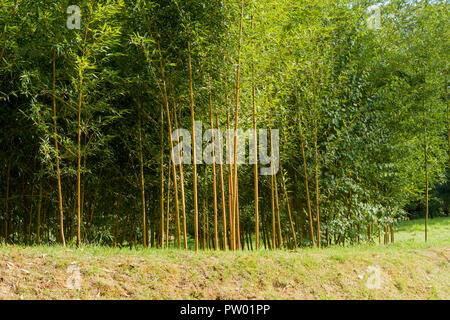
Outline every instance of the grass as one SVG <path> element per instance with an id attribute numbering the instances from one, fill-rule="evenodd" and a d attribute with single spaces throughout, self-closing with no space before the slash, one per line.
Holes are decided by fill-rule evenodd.
<path id="1" fill-rule="evenodd" d="M 196 253 L 191 251 L 143 249 L 136 250 L 89 246 L 81 249 L 52 246 L 26 247 L 14 246 L 0 246 L 0 299 L 450 299 L 449 263 L 450 253 L 450 218 L 438 218 L 429 220 L 429 242 L 423 243 L 423 220 L 406 221 L 400 224 L 395 235 L 395 243 L 387 245 L 365 245 L 319 249 L 304 248 L 294 251 L 221 252 L 205 251 Z"/>
<path id="2" fill-rule="evenodd" d="M 437 217 L 439 218 L 429 219 L 428 224 L 428 240 L 426 244 L 424 244 L 424 230 L 425 220 L 423 219 L 418 219 L 401 222 L 397 228 L 396 237 L 399 244 L 409 246 L 414 246 L 423 244 L 426 246 L 439 245 L 448 245 L 450 238 L 450 218 L 446 217 Z"/>

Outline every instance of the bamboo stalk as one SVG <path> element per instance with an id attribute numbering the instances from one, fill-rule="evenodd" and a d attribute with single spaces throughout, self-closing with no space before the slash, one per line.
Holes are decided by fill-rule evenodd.
<path id="1" fill-rule="evenodd" d="M 187 236 L 186 215 L 185 197 L 184 184 L 184 174 L 182 161 L 181 160 L 179 164 L 180 176 L 180 187 L 182 202 L 183 227 L 183 229 L 184 249 L 187 250 Z M 174 115 L 175 125 L 177 129 L 178 127 L 177 114 L 175 104 L 175 100 L 174 103 L 174 108 L 173 106 L 174 111 Z M 177 132 L 176 136 L 178 145 L 180 142 L 178 132 Z M 181 151 L 179 157 L 181 158 Z"/>
<path id="2" fill-rule="evenodd" d="M 219 166 L 220 175 L 221 191 L 222 210 L 223 236 L 223 250 L 227 250 L 227 240 L 226 242 L 227 234 L 227 230 L 226 213 L 225 192 L 224 180 L 223 167 L 223 159 L 220 159 Z M 217 114 L 216 112 L 216 127 L 219 128 L 219 124 Z M 223 145 L 220 140 L 219 142 L 219 146 L 223 146 Z"/>
<path id="3" fill-rule="evenodd" d="M 235 250 L 235 238 L 234 233 L 235 235 L 234 214 L 234 209 L 233 202 L 234 204 L 233 195 L 233 185 L 232 180 L 233 182 L 232 173 L 233 175 L 232 165 L 230 161 L 228 161 L 228 185 L 229 183 L 228 192 L 229 190 L 228 195 L 229 214 L 230 234 L 230 248 L 231 250 Z M 229 115 L 227 112 L 227 129 L 231 128 L 230 127 Z"/>
<path id="4" fill-rule="evenodd" d="M 304 138 L 303 131 L 301 123 L 302 119 L 300 117 L 299 122 L 300 139 L 301 145 L 301 150 L 303 162 L 304 175 L 306 194 L 307 204 L 308 210 L 308 214 L 310 230 L 311 244 L 313 248 L 314 246 L 314 235 L 313 220 L 311 206 L 308 177 L 306 158 L 305 151 L 304 143 L 305 139 Z"/>
<path id="5" fill-rule="evenodd" d="M 146 249 L 148 245 L 147 232 L 146 212 L 145 197 L 145 181 L 144 172 L 143 157 L 142 134 L 142 129 L 141 108 L 141 104 L 140 100 L 137 100 L 138 111 L 138 132 L 139 154 L 140 180 L 141 198 L 141 204 L 143 228 L 143 245 Z"/>
<path id="6" fill-rule="evenodd" d="M 279 202 L 278 191 L 277 180 L 277 176 L 275 173 L 274 177 L 275 193 L 276 212 L 277 216 L 278 230 L 278 238 L 279 248 L 282 249 L 283 249 L 283 239 L 281 231 L 281 222 L 280 215 Z"/>
<path id="7" fill-rule="evenodd" d="M 6 188 L 5 207 L 5 214 L 4 233 L 4 243 L 7 244 L 8 242 L 8 233 L 9 213 L 9 197 L 10 181 L 11 161 L 11 154 L 8 158 L 7 169 L 7 175 Z"/>
<path id="8" fill-rule="evenodd" d="M 77 146 L 77 246 L 81 248 L 81 119 L 83 100 L 83 75 L 82 68 L 79 68 L 78 74 L 79 80 L 78 84 L 79 88 L 78 95 L 78 102 L 77 107 L 78 115 L 78 119 Z M 85 54 L 86 45 L 90 22 L 88 22 L 85 28 L 82 53 L 83 58 Z"/>
<path id="9" fill-rule="evenodd" d="M 286 186 L 284 174 L 282 170 L 281 168 L 281 170 L 282 184 L 286 201 L 289 218 L 291 230 L 294 242 L 294 243 L 296 250 L 298 247 L 297 243 L 295 230 L 292 217 L 291 210 L 289 202 L 289 199 Z"/>
<path id="10" fill-rule="evenodd" d="M 199 245 L 198 238 L 199 234 L 198 223 L 198 208 L 197 185 L 197 174 L 196 155 L 195 132 L 194 102 L 193 89 L 192 69 L 191 62 L 191 49 L 190 42 L 188 42 L 188 58 L 189 80 L 190 104 L 191 114 L 192 136 L 192 146 L 193 168 L 193 186 L 194 208 L 194 218 L 195 240 L 195 251 L 198 251 Z"/>
<path id="11" fill-rule="evenodd" d="M 42 202 L 43 194 L 42 179 L 40 180 L 39 193 L 39 198 L 37 212 L 37 225 L 36 238 L 36 242 L 39 246 L 40 242 L 40 232 L 41 214 Z"/>
<path id="12" fill-rule="evenodd" d="M 252 61 L 252 95 L 253 117 L 253 126 L 254 142 L 253 140 L 254 146 L 254 155 L 255 159 L 254 168 L 254 200 L 255 206 L 254 204 L 255 216 L 255 249 L 258 250 L 259 248 L 259 210 L 258 187 L 258 158 L 257 135 L 256 110 L 255 89 L 255 85 L 254 72 L 255 74 L 254 65 L 254 61 Z M 252 31 L 253 31 L 254 25 L 253 17 L 252 15 L 251 20 Z"/>
<path id="13" fill-rule="evenodd" d="M 160 43 L 158 39 L 157 43 L 160 56 L 160 66 L 162 78 L 163 88 L 163 98 L 167 115 L 168 123 L 168 128 L 170 147 L 172 153 L 173 149 L 173 142 L 171 136 L 172 125 L 171 120 L 169 108 L 169 104 L 166 83 L 166 79 L 163 60 L 161 52 Z M 177 234 L 177 238 L 178 248 L 181 248 L 181 232 L 179 212 L 179 202 L 178 195 L 177 178 L 176 163 L 175 165 L 174 155 L 171 153 L 171 160 L 174 185 L 175 201 L 175 205 Z"/>
<path id="14" fill-rule="evenodd" d="M 317 244 L 319 249 L 321 246 L 320 225 L 320 220 L 319 199 L 319 172 L 318 157 L 318 153 L 317 132 L 317 120 L 315 120 L 314 123 L 315 130 L 313 131 L 315 132 L 314 136 L 315 138 L 314 142 L 315 156 L 315 183 L 316 203 L 316 207 L 317 237 Z"/>
<path id="15" fill-rule="evenodd" d="M 427 125 L 425 117 L 425 112 L 424 114 L 424 157 L 425 171 L 425 175 L 426 201 L 426 205 L 425 226 L 425 242 L 427 242 L 428 238 L 428 227 L 429 207 L 429 185 L 428 187 L 429 182 L 428 153 L 427 129 Z M 424 106 L 424 101 L 423 104 Z"/>
<path id="16" fill-rule="evenodd" d="M 216 181 L 215 150 L 215 139 L 214 134 L 211 138 L 212 148 L 212 158 L 213 180 L 213 186 L 214 208 L 214 249 L 218 251 L 218 228 L 217 205 L 217 188 Z M 210 90 L 209 96 L 210 118 L 210 123 L 211 129 L 214 129 L 213 119 L 212 104 L 212 96 L 210 80 L 208 78 Z"/>
<path id="17" fill-rule="evenodd" d="M 275 213 L 275 205 L 274 201 L 275 201 L 274 182 L 274 173 L 272 167 L 271 168 L 271 202 L 272 222 L 272 249 L 274 249 L 277 247 L 276 242 L 276 232 Z"/>
<path id="18" fill-rule="evenodd" d="M 160 154 L 160 209 L 160 233 L 161 231 L 160 238 L 160 245 L 163 249 L 164 245 L 164 240 L 163 242 L 164 236 L 164 193 L 164 133 L 163 135 L 164 129 L 164 116 L 163 107 L 161 104 L 160 111 L 160 122 L 161 120 L 160 129 L 160 147 L 161 145 Z"/>
<path id="19" fill-rule="evenodd" d="M 170 193 L 171 177 L 170 172 L 171 174 L 171 167 L 169 166 L 168 178 L 167 187 L 167 196 L 166 215 L 166 230 L 165 234 L 166 246 L 168 249 L 169 245 L 169 218 L 170 212 L 169 214 L 170 208 Z"/>
<path id="20" fill-rule="evenodd" d="M 55 146 L 57 175 L 58 195 L 59 221 L 60 232 L 60 236 L 64 247 L 65 247 L 65 241 L 63 223 L 63 205 L 61 185 L 61 178 L 59 158 L 58 140 L 57 125 L 56 99 L 55 87 L 56 79 L 56 66 L 55 68 L 56 60 L 56 48 L 53 51 L 53 56 L 52 65 L 53 69 L 52 76 L 52 91 L 53 113 L 54 135 Z M 78 138 L 80 144 L 80 139 L 81 131 L 80 127 L 81 107 L 81 100 L 82 94 L 80 86 L 80 99 L 78 109 L 79 107 L 78 132 Z M 80 145 L 78 149 L 79 162 L 81 155 Z M 77 173 L 78 177 L 80 174 L 79 169 Z M 80 177 L 77 178 L 81 179 Z M 78 245 L 81 246 L 81 244 Z"/>
<path id="21" fill-rule="evenodd" d="M 234 222 L 237 223 L 235 235 L 239 238 L 235 241 L 238 247 L 240 247 L 240 243 L 239 241 L 240 237 L 238 228 L 239 226 L 238 221 L 239 221 L 237 216 L 239 211 L 238 206 L 237 194 L 238 182 L 237 154 L 237 134 L 239 119 L 239 104 L 240 82 L 240 74 L 241 68 L 240 61 L 241 57 L 242 37 L 243 14 L 244 4 L 243 0 L 241 2 L 241 9 L 239 31 L 238 54 L 237 61 L 236 82 L 235 105 L 235 114 L 234 137 L 234 151 L 233 160 L 234 167 L 233 171 L 234 175 L 233 188 L 234 193 L 233 198 L 233 210 Z"/>

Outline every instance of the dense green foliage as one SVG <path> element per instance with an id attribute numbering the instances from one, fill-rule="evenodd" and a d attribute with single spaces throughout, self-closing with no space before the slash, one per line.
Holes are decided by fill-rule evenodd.
<path id="1" fill-rule="evenodd" d="M 369 28 L 367 9 L 376 1 L 298 0 L 243 0 L 242 42 L 239 46 L 241 1 L 126 0 L 79 1 L 43 0 L 0 0 L 0 239 L 9 243 L 61 242 L 60 217 L 64 222 L 63 233 L 68 244 L 75 241 L 79 223 L 81 241 L 117 245 L 148 243 L 153 246 L 163 246 L 162 240 L 167 232 L 164 213 L 168 207 L 170 246 L 178 246 L 177 217 L 181 216 L 181 196 L 176 210 L 170 154 L 169 133 L 177 127 L 191 129 L 189 63 L 192 59 L 194 118 L 210 125 L 210 97 L 220 128 L 234 127 L 236 82 L 240 84 L 239 129 L 252 129 L 253 103 L 256 107 L 257 127 L 280 129 L 280 170 L 275 178 L 280 214 L 278 225 L 285 247 L 294 247 L 293 230 L 299 245 L 311 245 L 310 225 L 314 225 L 314 238 L 319 231 L 321 244 L 372 241 L 384 235 L 387 242 L 394 222 L 426 206 L 430 189 L 431 215 L 448 214 L 450 206 L 448 186 L 449 150 L 448 70 L 449 6 L 446 1 L 387 1 L 379 5 L 381 18 L 379 28 Z M 214 247 L 213 170 L 211 165 L 202 164 L 197 167 L 200 237 L 204 247 Z M 239 188 L 239 220 L 242 245 L 253 247 L 255 228 L 253 165 L 240 165 L 238 174 Z M 259 176 L 260 246 L 271 247 L 273 207 L 270 176 Z M 193 167 L 185 164 L 183 181 L 177 180 L 179 194 L 183 182 L 186 202 L 186 232 L 190 242 L 194 236 Z M 73 3 L 81 7 L 81 29 L 67 29 L 67 7 Z M 228 200 L 230 167 L 224 164 L 226 207 Z M 61 181 L 61 209 L 59 205 L 58 174 Z M 218 181 L 219 214 L 223 210 Z M 218 223 L 219 234 L 224 231 L 221 217 Z"/>

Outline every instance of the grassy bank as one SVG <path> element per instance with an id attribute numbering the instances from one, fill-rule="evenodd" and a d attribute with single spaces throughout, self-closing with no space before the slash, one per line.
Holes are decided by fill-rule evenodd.
<path id="1" fill-rule="evenodd" d="M 326 248 L 321 250 L 305 248 L 297 251 L 221 252 L 189 252 L 174 250 L 135 250 L 98 247 L 86 247 L 82 249 L 55 247 L 28 247 L 0 246 L 0 299 L 450 299 L 449 261 L 450 257 L 450 218 L 439 218 L 430 220 L 429 243 L 423 243 L 423 221 L 418 220 L 405 222 L 400 225 L 395 237 L 396 243 L 387 245 L 363 245 L 343 248 L 339 247 Z"/>

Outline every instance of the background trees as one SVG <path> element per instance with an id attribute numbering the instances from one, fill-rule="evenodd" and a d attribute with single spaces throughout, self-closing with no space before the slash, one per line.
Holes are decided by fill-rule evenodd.
<path id="1" fill-rule="evenodd" d="M 212 1 L 81 1 L 82 28 L 69 31 L 66 26 L 68 3 L 49 0 L 37 3 L 32 1 L 0 1 L 0 144 L 0 209 L 1 240 L 8 243 L 98 243 L 112 245 L 175 247 L 206 249 L 247 249 L 339 244 L 394 240 L 395 221 L 410 216 L 448 214 L 449 125 L 448 120 L 448 4 L 444 1 L 391 1 L 380 4 L 381 23 L 378 29 L 367 28 L 367 9 L 374 1 L 284 0 Z M 280 129 L 280 170 L 273 176 L 256 176 L 254 165 L 205 164 L 189 165 L 175 164 L 171 159 L 171 132 L 176 128 L 193 128 L 196 120 L 203 123 L 203 132 L 211 128 Z M 194 139 L 202 139 L 201 133 L 196 131 Z"/>

